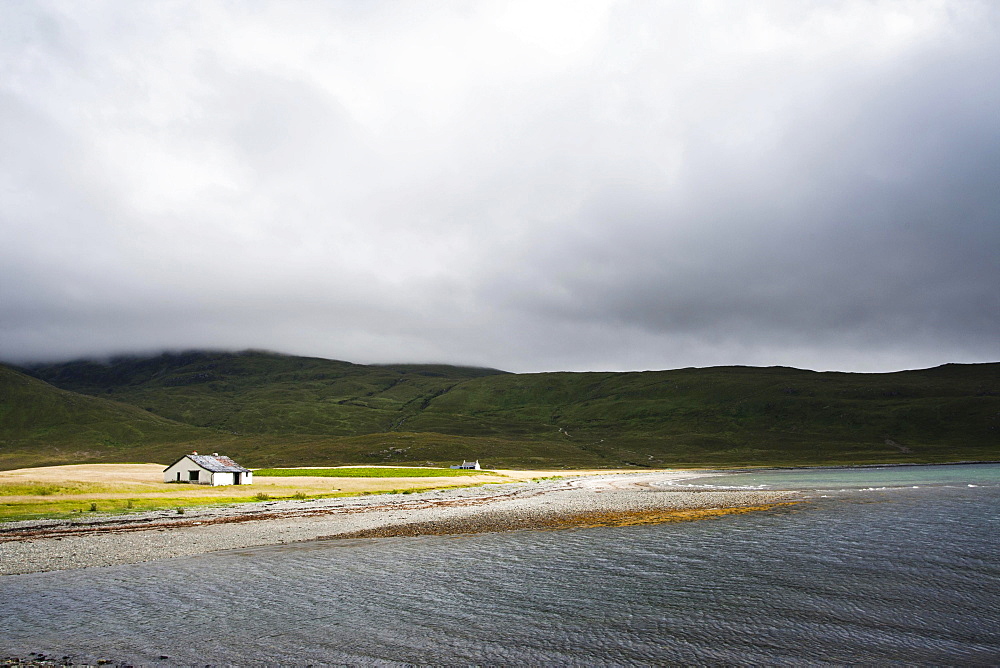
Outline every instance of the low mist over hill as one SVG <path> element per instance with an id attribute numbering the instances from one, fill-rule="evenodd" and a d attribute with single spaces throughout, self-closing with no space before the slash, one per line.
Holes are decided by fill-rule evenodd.
<path id="1" fill-rule="evenodd" d="M 33 462 L 164 460 L 190 447 L 223 449 L 250 465 L 360 463 L 445 463 L 475 457 L 492 466 L 579 467 L 742 465 L 953 461 L 1000 458 L 1000 364 L 950 365 L 925 370 L 880 374 L 815 372 L 784 368 L 722 367 L 651 372 L 510 374 L 495 370 L 438 365 L 365 365 L 260 352 L 190 353 L 36 365 L 20 370 L 0 368 L 0 465 L 7 467 Z"/>

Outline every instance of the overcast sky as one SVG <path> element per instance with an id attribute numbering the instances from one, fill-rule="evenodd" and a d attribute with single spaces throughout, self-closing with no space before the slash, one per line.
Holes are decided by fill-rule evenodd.
<path id="1" fill-rule="evenodd" d="M 261 349 L 362 362 L 439 361 L 524 371 L 658 369 L 726 364 L 783 365 L 822 370 L 881 371 L 1000 359 L 1000 3 L 989 0 L 867 2 L 605 1 L 208 1 L 176 2 L 7 0 L 0 9 L 0 359 L 17 362 L 172 349 Z"/>

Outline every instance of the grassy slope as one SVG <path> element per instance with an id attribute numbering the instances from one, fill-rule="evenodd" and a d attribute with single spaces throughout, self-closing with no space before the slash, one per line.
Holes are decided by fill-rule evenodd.
<path id="1" fill-rule="evenodd" d="M 349 467 L 327 468 L 267 468 L 257 469 L 254 473 L 255 478 L 264 477 L 299 477 L 304 476 L 315 477 L 360 478 L 401 478 L 424 477 L 463 477 L 482 475 L 484 471 L 420 467 L 380 467 Z M 487 475 L 498 475 L 492 474 L 487 472 Z"/>
<path id="2" fill-rule="evenodd" d="M 122 358 L 106 364 L 86 361 L 32 367 L 30 373 L 62 388 L 130 404 L 171 419 L 201 427 L 201 441 L 185 440 L 184 448 L 174 447 L 165 455 L 151 454 L 148 448 L 132 449 L 128 455 L 94 447 L 80 461 L 167 461 L 189 448 L 224 451 L 249 466 L 268 466 L 398 462 L 448 464 L 464 458 L 489 457 L 495 466 L 597 466 L 604 461 L 561 442 L 541 457 L 533 443 L 505 437 L 463 437 L 406 431 L 406 420 L 422 411 L 434 398 L 469 378 L 502 374 L 496 370 L 435 365 L 396 365 L 366 366 L 328 360 L 256 352 L 228 353 L 193 352 L 144 358 Z M 44 459 L 44 463 L 72 463 L 64 457 Z M 41 424 L 48 418 L 42 410 L 34 417 Z M 0 419 L 0 439 L 4 438 L 7 426 Z M 48 446 L 61 446 L 59 436 L 47 442 Z M 0 468 L 12 468 L 0 456 Z"/>
<path id="3" fill-rule="evenodd" d="M 31 368 L 31 374 L 65 389 L 127 402 L 174 420 L 238 434 L 316 434 L 343 436 L 392 431 L 423 409 L 429 401 L 468 378 L 502 373 L 494 370 L 430 365 L 367 366 L 328 360 L 252 352 L 234 354 L 195 352 L 149 358 L 123 358 L 108 365 L 85 361 Z"/>
<path id="4" fill-rule="evenodd" d="M 885 374 L 820 373 L 784 368 L 726 367 L 638 373 L 529 374 L 470 381 L 434 401 L 421 415 L 407 423 L 411 429 L 477 434 L 557 435 L 608 458 L 657 465 L 683 462 L 728 464 L 905 461 L 936 461 L 1000 457 L 1000 364 L 950 365 L 933 369 Z"/>
<path id="5" fill-rule="evenodd" d="M 104 461 L 108 458 L 130 460 L 140 453 L 149 456 L 176 451 L 178 443 L 197 443 L 213 435 L 205 430 L 169 420 L 130 405 L 87 396 L 59 389 L 6 367 L 0 366 L 0 469 L 26 465 Z"/>
<path id="6" fill-rule="evenodd" d="M 191 353 L 140 359 L 122 359 L 108 365 L 81 362 L 32 368 L 32 373 L 64 388 L 127 402 L 174 420 L 212 429 L 227 451 L 254 465 L 307 465 L 345 463 L 441 463 L 475 457 L 497 466 L 564 466 L 793 464 L 1000 459 L 1000 364 L 958 365 L 889 374 L 820 373 L 784 368 L 727 367 L 638 373 L 581 373 L 505 374 L 491 370 L 419 365 L 370 366 L 262 353 Z"/>
<path id="7" fill-rule="evenodd" d="M 240 447 L 244 457 L 238 460 L 252 466 L 304 466 L 342 464 L 389 464 L 438 466 L 456 463 L 465 459 L 479 459 L 486 465 L 498 468 L 578 468 L 619 467 L 621 463 L 581 448 L 573 443 L 557 440 L 513 438 L 509 437 L 448 435 L 432 432 L 389 432 L 348 437 L 302 436 L 288 438 L 271 436 L 259 438 L 259 444 Z"/>

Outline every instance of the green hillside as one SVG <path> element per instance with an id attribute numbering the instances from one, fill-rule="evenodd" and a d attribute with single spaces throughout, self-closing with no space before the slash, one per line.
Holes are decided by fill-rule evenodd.
<path id="1" fill-rule="evenodd" d="M 785 368 L 726 367 L 649 372 L 508 374 L 494 370 L 434 365 L 364 365 L 259 352 L 229 353 L 193 352 L 109 361 L 37 365 L 27 370 L 33 375 L 63 389 L 112 400 L 101 403 L 122 408 L 126 403 L 143 410 L 120 416 L 126 434 L 147 433 L 133 421 L 166 418 L 162 436 L 116 440 L 127 445 L 204 440 L 257 466 L 319 465 L 341 463 L 441 463 L 476 457 L 493 466 L 588 467 L 923 462 L 1000 458 L 1000 364 L 957 365 L 887 374 L 822 373 Z M 70 441 L 70 431 L 44 431 L 51 420 L 47 400 L 18 420 L 21 429 L 34 429 L 36 444 L 52 447 Z M 0 420 L 0 438 L 9 439 L 8 410 Z M 133 451 L 128 447 L 101 456 L 125 456 Z M 20 406 L 34 406 L 35 399 L 22 397 Z M 82 430 L 73 442 L 87 442 Z"/>
<path id="2" fill-rule="evenodd" d="M 948 365 L 934 369 L 884 374 L 821 373 L 785 368 L 725 367 L 637 373 L 561 373 L 512 375 L 466 382 L 437 399 L 407 425 L 414 431 L 537 437 L 558 435 L 613 460 L 653 466 L 689 462 L 716 464 L 785 464 L 924 461 L 1000 458 L 1000 364 Z"/>
<path id="3" fill-rule="evenodd" d="M 209 431 L 172 421 L 130 405 L 87 396 L 59 389 L 6 367 L 0 366 L 0 469 L 31 465 L 115 460 L 130 461 L 139 453 L 154 456 L 165 450 L 175 451 L 177 443 L 198 443 L 213 435 Z"/>
<path id="4" fill-rule="evenodd" d="M 240 435 L 253 434 L 315 434 L 346 436 L 397 430 L 411 416 L 418 414 L 435 398 L 470 378 L 502 374 L 495 370 L 433 365 L 368 366 L 328 360 L 250 351 L 239 353 L 192 352 L 180 354 L 165 354 L 149 358 L 120 358 L 105 364 L 88 361 L 33 367 L 28 371 L 39 378 L 64 389 L 129 403 L 170 419 Z"/>

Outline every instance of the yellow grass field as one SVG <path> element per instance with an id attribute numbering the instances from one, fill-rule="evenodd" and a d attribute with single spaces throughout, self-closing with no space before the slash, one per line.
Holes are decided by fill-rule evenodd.
<path id="1" fill-rule="evenodd" d="M 281 477 L 256 477 L 252 485 L 210 487 L 206 485 L 169 484 L 163 481 L 164 464 L 90 464 L 27 468 L 0 472 L 0 521 L 44 517 L 61 517 L 90 512 L 119 512 L 211 504 L 260 501 L 263 494 L 270 498 L 300 498 L 412 491 L 503 482 L 528 480 L 541 477 L 615 473 L 609 470 L 579 471 L 507 470 L 457 477 L 402 477 L 370 478 L 309 476 L 307 467 L 302 469 L 303 476 Z"/>

